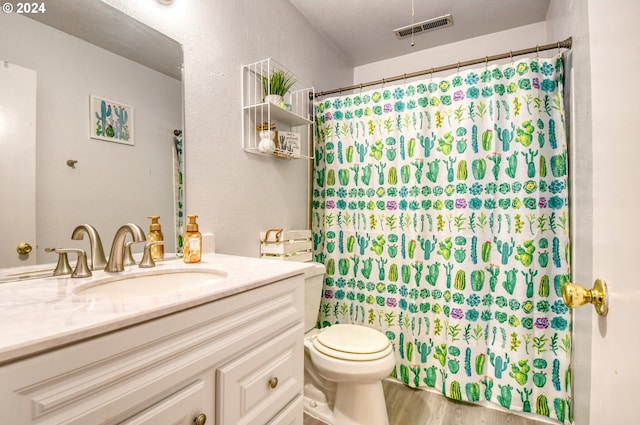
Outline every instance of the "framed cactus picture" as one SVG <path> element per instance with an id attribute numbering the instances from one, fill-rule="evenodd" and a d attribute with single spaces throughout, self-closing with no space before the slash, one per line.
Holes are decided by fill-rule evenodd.
<path id="1" fill-rule="evenodd" d="M 90 99 L 90 137 L 94 139 L 130 145 L 134 145 L 134 112 L 133 107 L 122 103 L 97 96 L 91 94 Z"/>

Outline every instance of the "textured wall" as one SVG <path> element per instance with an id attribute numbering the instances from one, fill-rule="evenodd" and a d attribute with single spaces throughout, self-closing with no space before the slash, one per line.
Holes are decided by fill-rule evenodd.
<path id="1" fill-rule="evenodd" d="M 242 65 L 271 57 L 313 84 L 317 91 L 352 84 L 352 69 L 335 49 L 311 27 L 308 21 L 286 0 L 253 1 L 206 0 L 196 1 L 175 0 L 171 6 L 162 6 L 154 1 L 107 0 L 106 2 L 175 39 L 183 45 L 185 64 L 184 82 L 185 88 L 186 202 L 188 214 L 198 214 L 201 232 L 215 232 L 218 252 L 256 257 L 259 252 L 259 231 L 270 227 L 307 228 L 307 162 L 303 160 L 285 161 L 245 153 L 241 148 L 240 70 Z"/>

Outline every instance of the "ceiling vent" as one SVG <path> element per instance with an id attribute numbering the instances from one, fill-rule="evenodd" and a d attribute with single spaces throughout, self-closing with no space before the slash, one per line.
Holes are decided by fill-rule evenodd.
<path id="1" fill-rule="evenodd" d="M 453 22 L 451 14 L 446 15 L 442 16 L 423 21 L 415 24 L 396 29 L 393 31 L 398 39 L 403 39 L 409 37 L 413 34 L 413 35 L 417 35 L 429 31 L 453 25 Z"/>

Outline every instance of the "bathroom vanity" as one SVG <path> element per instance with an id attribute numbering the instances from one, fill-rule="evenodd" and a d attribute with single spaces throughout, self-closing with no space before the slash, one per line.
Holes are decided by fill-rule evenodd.
<path id="1" fill-rule="evenodd" d="M 302 424 L 304 271 L 311 266 L 306 264 L 253 259 L 215 254 L 204 257 L 200 265 L 185 265 L 180 261 L 158 263 L 156 274 L 175 267 L 191 271 L 196 267 L 219 271 L 225 275 L 213 284 L 170 294 L 124 298 L 83 295 L 77 290 L 117 277 L 97 272 L 89 279 L 51 278 L 0 284 L 0 383 L 0 408 L 3 423 L 20 424 L 296 424 Z M 140 274 L 138 267 L 128 267 L 124 274 Z M 180 271 L 173 275 L 179 280 Z"/>

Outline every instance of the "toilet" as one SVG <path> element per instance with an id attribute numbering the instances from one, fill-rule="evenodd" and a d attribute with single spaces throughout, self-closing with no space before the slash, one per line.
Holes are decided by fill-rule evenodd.
<path id="1" fill-rule="evenodd" d="M 305 275 L 305 316 L 304 409 L 307 414 L 330 425 L 389 425 L 382 384 L 382 380 L 390 374 L 395 365 L 395 358 L 391 344 L 384 334 L 374 329 L 354 324 L 338 324 L 322 329 L 315 328 L 321 300 L 325 268 L 323 264 L 316 264 L 313 269 L 308 270 Z"/>

